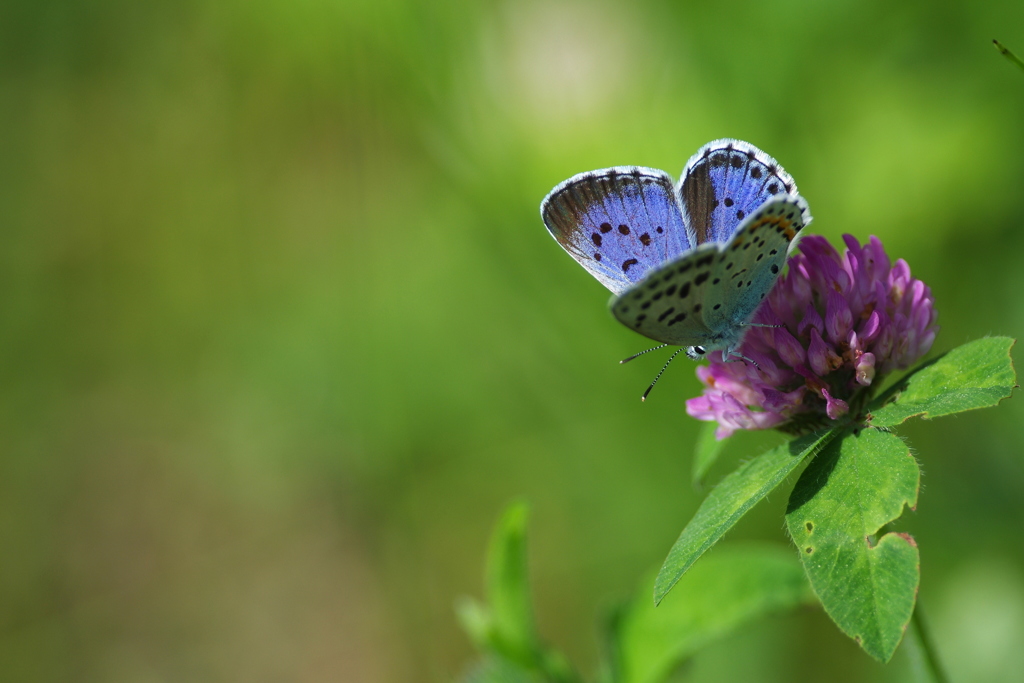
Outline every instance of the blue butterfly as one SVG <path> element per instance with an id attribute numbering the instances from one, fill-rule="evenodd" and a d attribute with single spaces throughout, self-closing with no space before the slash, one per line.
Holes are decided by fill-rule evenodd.
<path id="1" fill-rule="evenodd" d="M 581 173 L 557 185 L 541 204 L 541 216 L 549 232 L 567 252 L 614 294 L 609 306 L 615 318 L 630 328 L 665 345 L 679 345 L 693 360 L 719 349 L 727 361 L 730 356 L 748 360 L 738 352 L 755 310 L 773 286 L 801 230 L 812 221 L 807 203 L 798 193 L 794 180 L 775 160 L 751 144 L 739 140 L 723 139 L 708 143 L 689 159 L 678 185 L 663 171 L 629 165 Z"/>

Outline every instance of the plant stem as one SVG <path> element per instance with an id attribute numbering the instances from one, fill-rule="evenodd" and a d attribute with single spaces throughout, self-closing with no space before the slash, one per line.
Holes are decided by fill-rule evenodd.
<path id="1" fill-rule="evenodd" d="M 912 620 L 916 633 L 919 646 L 924 656 L 924 661 L 935 683 L 951 683 L 939 663 L 933 641 L 922 614 L 920 603 L 917 603 L 912 616 Z"/>
<path id="2" fill-rule="evenodd" d="M 1003 45 L 997 40 L 993 40 L 996 49 L 1008 59 L 1022 69 L 1024 69 L 1024 62 L 1015 54 Z"/>

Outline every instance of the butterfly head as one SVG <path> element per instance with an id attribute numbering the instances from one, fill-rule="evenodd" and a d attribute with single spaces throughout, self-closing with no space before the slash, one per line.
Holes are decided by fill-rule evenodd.
<path id="1" fill-rule="evenodd" d="M 705 359 L 708 354 L 714 351 L 721 351 L 723 359 L 727 361 L 731 358 L 746 359 L 739 351 L 750 327 L 773 327 L 773 325 L 765 325 L 737 321 L 731 326 L 702 344 L 685 347 L 685 353 L 692 360 L 698 361 Z"/>

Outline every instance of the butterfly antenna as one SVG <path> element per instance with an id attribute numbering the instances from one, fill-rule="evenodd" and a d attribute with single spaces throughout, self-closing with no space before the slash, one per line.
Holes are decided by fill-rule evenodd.
<path id="1" fill-rule="evenodd" d="M 620 361 L 621 365 L 649 352 L 663 348 L 669 345 L 667 344 L 661 344 L 661 345 L 654 347 L 648 349 L 635 354 L 627 358 Z"/>
<path id="2" fill-rule="evenodd" d="M 673 353 L 644 393 L 641 398 L 642 401 L 645 401 L 647 397 L 671 362 L 685 347 L 681 347 Z"/>

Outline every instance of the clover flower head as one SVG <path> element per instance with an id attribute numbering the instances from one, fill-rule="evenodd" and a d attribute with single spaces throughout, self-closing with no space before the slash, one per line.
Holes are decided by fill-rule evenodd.
<path id="1" fill-rule="evenodd" d="M 687 413 L 697 419 L 718 422 L 717 438 L 725 438 L 738 429 L 777 428 L 794 433 L 825 425 L 861 408 L 888 371 L 906 368 L 931 348 L 938 330 L 932 292 L 922 281 L 912 278 L 908 264 L 900 258 L 893 266 L 880 241 L 874 235 L 863 246 L 851 235 L 843 235 L 847 248 L 842 257 L 826 239 L 817 235 L 803 238 L 799 253 L 788 259 L 789 271 L 779 279 L 751 322 L 767 326 L 749 328 L 739 352 L 754 363 L 723 360 L 720 350 L 708 355 L 711 364 L 699 367 L 696 373 L 705 386 L 703 395 L 687 400 Z"/>

